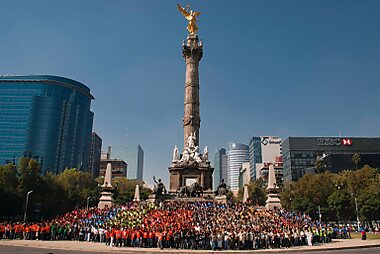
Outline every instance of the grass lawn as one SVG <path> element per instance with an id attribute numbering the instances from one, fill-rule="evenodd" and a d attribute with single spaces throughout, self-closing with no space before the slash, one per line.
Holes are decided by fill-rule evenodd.
<path id="1" fill-rule="evenodd" d="M 368 233 L 365 235 L 367 236 L 367 240 L 376 240 L 374 239 L 379 240 L 380 238 L 380 234 L 376 234 Z M 351 233 L 351 237 L 354 239 L 359 238 L 361 238 L 361 234 L 359 233 Z"/>

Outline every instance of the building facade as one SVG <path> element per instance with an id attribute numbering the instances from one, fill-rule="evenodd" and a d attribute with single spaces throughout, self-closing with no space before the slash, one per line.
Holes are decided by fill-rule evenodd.
<path id="1" fill-rule="evenodd" d="M 128 177 L 127 176 L 128 166 L 126 162 L 122 160 L 112 159 L 106 159 L 100 161 L 100 172 L 99 176 L 100 176 L 104 177 L 106 172 L 108 162 L 109 163 L 111 163 L 112 178 Z"/>
<path id="2" fill-rule="evenodd" d="M 361 167 L 367 165 L 376 168 L 380 168 L 380 138 L 378 137 L 369 138 L 365 137 L 344 137 L 289 137 L 282 142 L 284 179 L 286 181 L 297 180 L 307 172 L 313 172 L 316 168 L 316 159 L 323 159 L 325 163 L 323 170 L 327 170 L 334 173 L 337 173 L 343 170 L 355 169 L 356 166 L 352 159 L 353 154 L 359 154 L 361 159 L 358 166 Z"/>
<path id="3" fill-rule="evenodd" d="M 56 173 L 62 172 L 66 168 L 76 168 L 84 171 L 88 170 L 90 144 L 93 120 L 93 114 L 90 110 L 92 96 L 88 87 L 77 81 L 62 77 L 45 75 L 30 75 L 28 76 L 0 76 L 0 164 L 6 164 L 11 162 L 17 164 L 20 157 L 30 157 L 35 159 L 41 164 L 41 173 L 51 172 Z"/>
<path id="4" fill-rule="evenodd" d="M 214 157 L 214 165 L 213 184 L 214 190 L 216 190 L 220 183 L 223 178 L 225 182 L 228 182 L 228 177 L 227 158 L 226 150 L 225 148 L 221 148 L 216 151 L 216 153 Z"/>
<path id="5" fill-rule="evenodd" d="M 269 166 L 272 165 L 274 166 L 274 170 L 276 179 L 283 179 L 283 168 L 282 157 L 277 157 L 275 161 L 273 162 L 267 162 L 259 164 L 257 164 L 258 179 L 259 178 L 263 179 L 264 184 L 268 185 L 269 173 Z"/>
<path id="6" fill-rule="evenodd" d="M 230 190 L 235 192 L 239 190 L 239 178 L 241 167 L 243 162 L 249 162 L 249 147 L 248 145 L 231 142 L 230 142 L 228 147 L 227 154 L 228 179 L 228 185 L 230 186 Z"/>
<path id="7" fill-rule="evenodd" d="M 144 153 L 144 152 L 142 148 L 139 144 L 137 145 L 111 145 L 108 153 L 111 159 L 120 159 L 125 161 L 128 165 L 127 178 L 130 179 L 143 180 Z"/>
<path id="8" fill-rule="evenodd" d="M 251 180 L 255 180 L 259 178 L 258 166 L 259 167 L 264 163 L 274 162 L 276 159 L 276 157 L 282 157 L 281 138 L 274 136 L 255 136 L 250 139 L 249 145 L 249 156 L 250 168 Z"/>
<path id="9" fill-rule="evenodd" d="M 246 162 L 242 163 L 239 176 L 239 189 L 245 188 L 244 187 L 245 185 L 249 185 L 251 180 L 250 175 L 250 164 L 249 162 Z"/>
<path id="10" fill-rule="evenodd" d="M 102 144 L 102 140 L 98 134 L 94 132 L 92 132 L 90 147 L 89 166 L 89 171 L 91 174 L 93 178 L 95 178 L 99 177 L 100 169 L 101 152 Z"/>

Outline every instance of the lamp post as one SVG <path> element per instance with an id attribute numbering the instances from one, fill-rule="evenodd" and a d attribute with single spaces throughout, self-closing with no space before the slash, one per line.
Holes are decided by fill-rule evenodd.
<path id="1" fill-rule="evenodd" d="M 91 196 L 88 196 L 87 199 L 87 204 L 86 208 L 87 206 L 87 211 L 89 207 L 89 201 L 91 198 Z"/>
<path id="2" fill-rule="evenodd" d="M 32 190 L 31 190 L 27 192 L 26 199 L 26 203 L 24 215 L 24 223 L 26 222 L 27 212 L 28 207 L 29 195 L 34 191 Z"/>
<path id="3" fill-rule="evenodd" d="M 359 232 L 360 219 L 359 221 L 359 218 L 358 209 L 357 198 L 353 195 L 355 194 L 352 194 L 350 195 L 354 197 L 356 211 L 357 223 L 357 227 Z"/>

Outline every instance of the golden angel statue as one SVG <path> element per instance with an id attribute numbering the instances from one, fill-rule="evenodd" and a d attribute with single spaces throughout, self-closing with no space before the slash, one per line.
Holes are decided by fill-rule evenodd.
<path id="1" fill-rule="evenodd" d="M 196 25 L 196 21 L 197 21 L 196 17 L 200 15 L 200 12 L 194 12 L 191 10 L 189 10 L 190 6 L 191 5 L 187 5 L 186 8 L 186 9 L 181 6 L 178 3 L 177 6 L 178 9 L 184 16 L 189 22 L 187 28 L 187 29 L 190 33 L 192 35 L 196 34 L 198 30 L 198 26 Z"/>

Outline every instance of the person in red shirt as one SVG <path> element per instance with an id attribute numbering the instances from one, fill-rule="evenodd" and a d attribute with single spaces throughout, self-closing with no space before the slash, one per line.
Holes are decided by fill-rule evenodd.
<path id="1" fill-rule="evenodd" d="M 3 239 L 3 236 L 5 232 L 5 226 L 1 224 L 0 225 L 0 239 Z"/>

